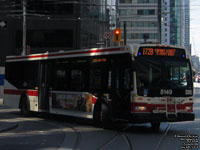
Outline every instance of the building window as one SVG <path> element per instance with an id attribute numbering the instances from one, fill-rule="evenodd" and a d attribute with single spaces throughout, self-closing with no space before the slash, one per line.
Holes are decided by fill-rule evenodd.
<path id="1" fill-rule="evenodd" d="M 138 13 L 136 14 L 141 15 L 155 15 L 155 9 L 148 9 L 150 10 L 146 9 L 144 10 L 138 10 Z"/>
<path id="2" fill-rule="evenodd" d="M 156 33 L 128 33 L 127 36 L 128 39 L 144 39 L 145 34 L 148 38 L 146 39 L 157 39 L 157 37 L 158 37 Z"/>
<path id="3" fill-rule="evenodd" d="M 157 3 L 159 1 L 157 0 L 137 0 L 137 3 Z"/>
<path id="4" fill-rule="evenodd" d="M 132 3 L 132 0 L 121 0 L 118 2 L 123 4 L 124 3 Z"/>
<path id="5" fill-rule="evenodd" d="M 157 22 L 153 21 L 126 21 L 127 28 L 128 27 L 157 27 Z M 124 26 L 124 22 L 122 22 L 124 21 L 120 22 L 120 27 L 123 27 Z"/>

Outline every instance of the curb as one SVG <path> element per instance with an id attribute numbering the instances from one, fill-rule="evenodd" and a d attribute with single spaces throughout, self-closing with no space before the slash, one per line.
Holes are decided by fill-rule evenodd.
<path id="1" fill-rule="evenodd" d="M 1 128 L 0 126 L 0 133 L 1 133 L 15 129 L 20 125 L 16 124 L 13 124 L 15 125 L 11 125 L 8 127 L 3 127 Z"/>

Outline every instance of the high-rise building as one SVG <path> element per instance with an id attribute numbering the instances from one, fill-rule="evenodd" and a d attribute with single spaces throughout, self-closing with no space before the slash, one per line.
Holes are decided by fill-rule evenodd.
<path id="1" fill-rule="evenodd" d="M 160 36 L 161 38 L 160 31 L 160 7 L 161 3 L 160 0 L 118 0 L 118 11 L 119 25 L 123 32 L 124 23 L 125 25 L 126 23 L 126 38 L 127 44 L 132 43 L 142 43 L 145 41 L 147 42 L 160 43 Z M 124 38 L 122 34 L 123 40 Z"/>
<path id="2" fill-rule="evenodd" d="M 190 56 L 191 55 L 190 42 L 190 0 L 185 0 L 185 47 L 189 52 Z"/>
<path id="3" fill-rule="evenodd" d="M 20 55 L 22 51 L 23 23 L 23 1 L 26 1 L 25 9 L 26 7 L 26 45 L 29 46 L 30 52 L 31 53 L 51 52 L 61 50 L 72 50 L 84 48 L 88 48 L 102 46 L 97 43 L 104 43 L 105 41 L 104 34 L 110 30 L 112 16 L 114 15 L 110 9 L 113 4 L 116 0 L 72 0 L 68 1 L 64 0 L 20 0 L 0 0 L 0 14 L 1 20 L 5 21 L 7 24 L 5 28 L 0 28 L 0 46 L 2 50 L 0 58 L 0 64 L 2 64 L 6 54 L 7 55 Z"/>
<path id="4" fill-rule="evenodd" d="M 162 0 L 161 7 L 161 40 L 162 44 L 173 45 L 185 47 L 189 52 L 190 54 L 190 35 L 189 37 L 190 23 L 189 4 L 189 0 Z"/>
<path id="5" fill-rule="evenodd" d="M 189 0 L 118 0 L 118 22 L 119 20 L 118 26 L 123 30 L 124 25 L 125 23 L 127 28 L 126 31 L 126 35 L 127 43 L 141 43 L 145 41 L 149 42 L 180 46 L 187 48 L 190 53 L 190 49 L 189 42 L 190 44 L 189 29 L 190 23 L 189 4 Z"/>

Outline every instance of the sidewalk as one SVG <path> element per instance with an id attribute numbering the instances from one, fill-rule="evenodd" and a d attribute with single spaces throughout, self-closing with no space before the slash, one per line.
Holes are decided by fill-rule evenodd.
<path id="1" fill-rule="evenodd" d="M 0 133 L 8 131 L 14 129 L 18 127 L 18 124 L 14 122 L 9 122 L 1 121 L 1 115 L 3 114 L 4 116 L 4 113 L 5 112 L 1 111 L 0 116 Z M 0 99 L 0 110 L 2 110 L 3 107 L 6 111 L 6 109 L 4 107 L 3 103 L 3 99 Z"/>

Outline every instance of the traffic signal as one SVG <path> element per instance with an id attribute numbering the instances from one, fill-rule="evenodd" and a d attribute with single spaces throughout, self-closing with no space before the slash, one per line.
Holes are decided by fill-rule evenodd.
<path id="1" fill-rule="evenodd" d="M 114 41 L 116 42 L 120 42 L 121 40 L 121 29 L 120 28 L 116 28 L 115 30 L 114 28 Z"/>

